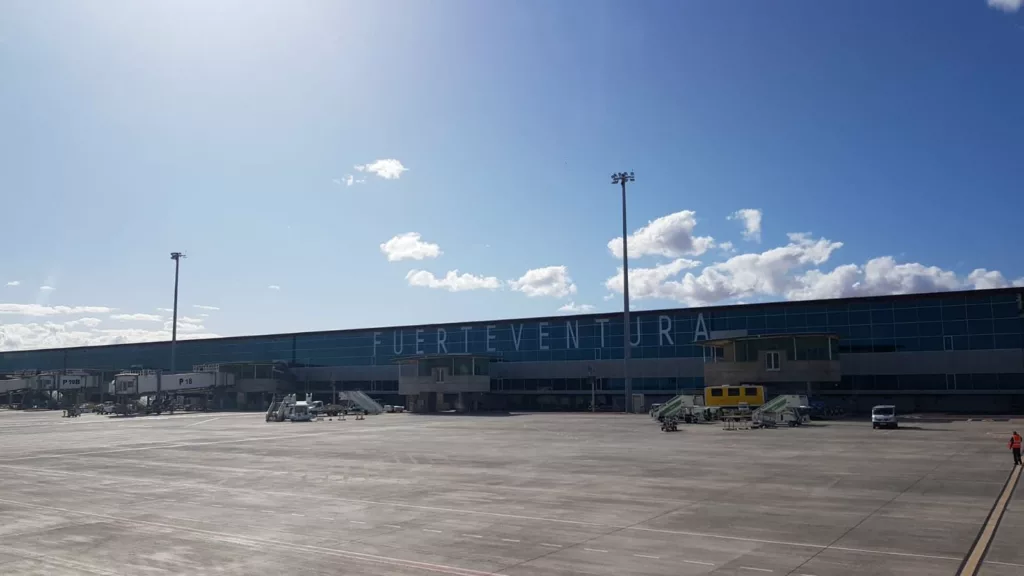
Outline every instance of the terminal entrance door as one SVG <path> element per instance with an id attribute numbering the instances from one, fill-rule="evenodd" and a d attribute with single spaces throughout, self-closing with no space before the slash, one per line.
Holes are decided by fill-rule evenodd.
<path id="1" fill-rule="evenodd" d="M 645 412 L 645 403 L 643 394 L 632 394 L 632 413 L 641 413 Z"/>

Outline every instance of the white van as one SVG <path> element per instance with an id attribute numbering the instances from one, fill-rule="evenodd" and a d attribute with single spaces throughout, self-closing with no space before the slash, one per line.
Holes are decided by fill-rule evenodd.
<path id="1" fill-rule="evenodd" d="M 896 413 L 896 407 L 893 405 L 879 405 L 872 408 L 872 425 L 873 429 L 882 428 L 898 428 L 898 419 Z"/>

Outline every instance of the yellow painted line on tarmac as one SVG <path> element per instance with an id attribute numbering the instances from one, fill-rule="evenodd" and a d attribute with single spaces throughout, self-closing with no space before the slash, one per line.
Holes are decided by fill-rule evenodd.
<path id="1" fill-rule="evenodd" d="M 957 576 L 975 576 L 979 570 L 1007 506 L 1021 475 L 1023 467 L 1015 466 L 1008 479 L 998 499 L 990 512 L 981 532 L 957 573 Z"/>

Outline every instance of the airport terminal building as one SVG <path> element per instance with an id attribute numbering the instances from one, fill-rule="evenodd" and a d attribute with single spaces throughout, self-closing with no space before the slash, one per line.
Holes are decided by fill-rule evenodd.
<path id="1" fill-rule="evenodd" d="M 769 395 L 796 390 L 855 411 L 880 403 L 896 403 L 901 410 L 984 413 L 1024 413 L 1024 309 L 1021 288 L 795 302 L 782 302 L 633 312 L 631 319 L 631 357 L 628 368 L 633 396 L 625 398 L 622 313 L 610 313 L 178 341 L 176 355 L 178 372 L 203 366 L 235 372 L 235 390 L 221 397 L 221 407 L 261 409 L 273 393 L 308 391 L 320 395 L 345 390 L 361 390 L 383 403 L 402 404 L 414 410 L 588 410 L 593 398 L 599 409 L 622 411 L 630 404 L 639 410 L 680 393 L 701 389 L 708 381 L 745 365 L 742 380 L 766 384 Z M 101 381 L 127 369 L 171 370 L 170 342 L 0 352 L 0 378 L 47 372 L 93 374 Z M 723 357 L 723 345 L 735 352 Z"/>

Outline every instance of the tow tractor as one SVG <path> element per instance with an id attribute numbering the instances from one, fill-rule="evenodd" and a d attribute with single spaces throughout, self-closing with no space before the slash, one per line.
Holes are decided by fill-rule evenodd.
<path id="1" fill-rule="evenodd" d="M 661 424 L 661 430 L 665 432 L 673 432 L 678 431 L 678 419 L 674 416 L 669 416 L 671 417 L 664 418 Z"/>

